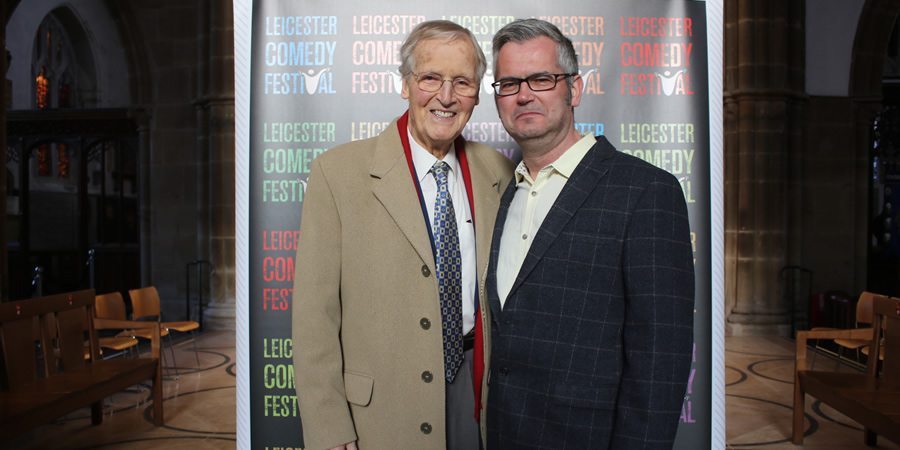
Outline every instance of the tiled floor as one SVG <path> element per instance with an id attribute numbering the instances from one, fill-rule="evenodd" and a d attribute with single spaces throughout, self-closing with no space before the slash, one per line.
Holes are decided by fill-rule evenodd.
<path id="1" fill-rule="evenodd" d="M 91 426 L 87 408 L 79 411 L 62 420 L 29 432 L 12 441 L 0 444 L 1 448 L 93 448 L 116 449 L 167 448 L 214 449 L 235 447 L 235 340 L 233 332 L 206 332 L 198 337 L 201 369 L 197 371 L 191 342 L 181 342 L 175 349 L 180 376 L 176 380 L 169 376 L 165 381 L 165 427 L 154 427 L 149 418 L 148 389 L 121 393 L 109 399 L 102 426 Z M 726 370 L 727 448 L 786 448 L 835 449 L 869 448 L 862 445 L 862 432 L 858 425 L 833 410 L 811 399 L 807 401 L 807 434 L 803 448 L 790 444 L 793 362 L 793 340 L 769 337 L 726 337 Z M 834 368 L 834 361 L 820 356 L 816 359 L 816 368 Z M 879 448 L 900 448 L 884 438 L 879 438 Z"/>

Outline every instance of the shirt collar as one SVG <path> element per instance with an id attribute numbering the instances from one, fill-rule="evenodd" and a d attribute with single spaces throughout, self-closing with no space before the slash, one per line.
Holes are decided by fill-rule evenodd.
<path id="1" fill-rule="evenodd" d="M 547 167 L 568 179 L 585 155 L 596 142 L 596 137 L 590 132 L 582 136 L 583 137 Z M 528 173 L 528 169 L 525 164 L 523 159 L 516 168 L 515 175 L 517 184 L 525 180 Z"/>
<path id="2" fill-rule="evenodd" d="M 435 156 L 418 144 L 407 129 L 411 153 L 416 175 L 421 184 L 427 176 L 432 176 L 430 172 L 433 166 L 438 160 Z M 443 159 L 450 167 L 451 173 L 455 174 L 458 173 L 458 160 L 455 154 L 455 144 L 451 143 L 450 149 Z"/>

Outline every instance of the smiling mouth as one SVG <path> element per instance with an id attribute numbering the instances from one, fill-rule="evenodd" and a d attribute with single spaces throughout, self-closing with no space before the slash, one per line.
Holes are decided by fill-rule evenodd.
<path id="1" fill-rule="evenodd" d="M 450 118 L 456 115 L 456 113 L 454 112 L 435 110 L 431 110 L 432 114 L 433 114 L 438 117 L 443 118 Z"/>

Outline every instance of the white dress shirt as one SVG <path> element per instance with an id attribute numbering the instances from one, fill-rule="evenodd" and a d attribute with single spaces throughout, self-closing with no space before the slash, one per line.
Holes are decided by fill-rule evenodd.
<path id="1" fill-rule="evenodd" d="M 450 167 L 450 174 L 448 178 L 448 190 L 450 194 L 456 216 L 462 262 L 461 266 L 463 335 L 468 334 L 475 326 L 475 307 L 474 303 L 476 271 L 475 230 L 466 188 L 455 151 L 455 146 L 451 145 L 449 152 L 443 159 Z M 422 147 L 409 134 L 409 140 L 414 169 L 420 185 L 432 233 L 434 233 L 434 207 L 437 194 L 437 184 L 431 170 L 438 159 Z"/>
<path id="2" fill-rule="evenodd" d="M 555 161 L 541 169 L 533 180 L 523 160 L 515 170 L 516 190 L 507 215 L 500 241 L 497 271 L 497 289 L 502 309 L 515 281 L 524 260 L 537 232 L 569 178 L 588 150 L 596 143 L 596 139 L 592 133 L 588 133 Z"/>

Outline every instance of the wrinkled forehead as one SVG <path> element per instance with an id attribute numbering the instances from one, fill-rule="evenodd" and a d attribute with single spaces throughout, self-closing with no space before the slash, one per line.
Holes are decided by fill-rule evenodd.
<path id="1" fill-rule="evenodd" d="M 474 78 L 477 68 L 478 60 L 475 51 L 470 43 L 463 39 L 434 38 L 420 41 L 415 46 L 413 52 L 415 63 L 414 71 L 417 73 L 424 72 L 436 73 L 445 77 L 462 77 Z"/>

